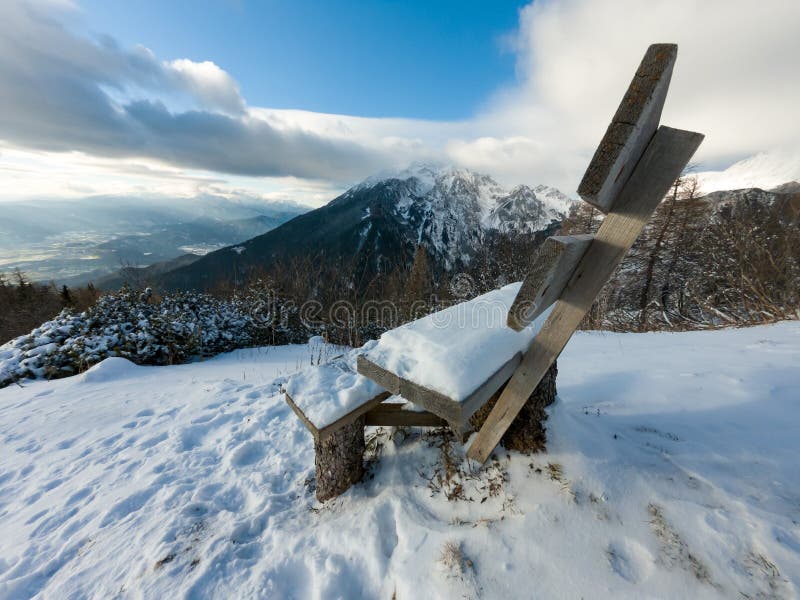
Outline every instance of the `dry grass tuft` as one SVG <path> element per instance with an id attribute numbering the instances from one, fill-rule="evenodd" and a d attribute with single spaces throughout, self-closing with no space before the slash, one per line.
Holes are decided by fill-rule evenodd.
<path id="1" fill-rule="evenodd" d="M 462 468 L 463 458 L 458 456 L 454 446 L 455 436 L 448 427 L 434 429 L 426 435 L 430 445 L 440 449 L 440 459 L 431 477 L 425 477 L 428 481 L 428 486 L 433 493 L 443 493 L 448 501 L 465 500 L 472 500 L 466 496 L 463 483 L 468 474 Z"/>
<path id="2" fill-rule="evenodd" d="M 501 497 L 505 492 L 505 485 L 508 480 L 505 464 L 493 456 L 491 461 L 484 467 L 473 470 L 465 459 L 463 449 L 456 441 L 456 437 L 448 427 L 433 430 L 423 435 L 430 446 L 439 449 L 439 458 L 429 476 L 420 471 L 420 476 L 426 480 L 433 495 L 442 494 L 450 501 L 477 501 L 482 503 L 491 498 Z M 503 505 L 510 503 L 510 498 Z"/>
<path id="3" fill-rule="evenodd" d="M 463 578 L 464 575 L 474 570 L 474 564 L 464 553 L 460 545 L 453 541 L 447 541 L 443 547 L 440 556 L 439 561 L 452 576 Z"/>
<path id="4" fill-rule="evenodd" d="M 385 444 L 391 437 L 391 431 L 383 427 L 378 427 L 372 431 L 368 431 L 365 437 L 365 443 L 364 460 L 368 468 L 374 465 L 379 459 L 382 453 Z"/>
<path id="5" fill-rule="evenodd" d="M 560 489 L 571 497 L 573 501 L 577 502 L 577 496 L 570 483 L 564 475 L 563 468 L 560 463 L 548 462 L 544 470 L 551 481 L 555 481 L 559 485 Z M 535 471 L 540 473 L 542 469 L 536 468 Z"/>
<path id="6" fill-rule="evenodd" d="M 687 544 L 679 534 L 667 523 L 662 510 L 658 505 L 651 503 L 648 507 L 648 511 L 651 516 L 650 524 L 660 543 L 660 559 L 662 563 L 669 567 L 677 566 L 690 572 L 700 581 L 717 587 L 713 581 L 709 570 L 698 557 L 691 552 Z"/>

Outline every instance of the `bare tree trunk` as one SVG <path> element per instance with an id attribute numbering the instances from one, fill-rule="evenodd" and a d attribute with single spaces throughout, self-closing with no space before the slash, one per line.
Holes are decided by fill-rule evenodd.
<path id="1" fill-rule="evenodd" d="M 691 214 L 695 212 L 694 207 L 695 200 L 698 196 L 699 184 L 696 176 L 692 176 L 686 180 L 683 197 L 680 203 L 676 202 L 673 211 L 673 218 L 680 219 L 677 229 L 674 233 L 670 259 L 663 280 L 660 294 L 662 310 L 667 313 L 671 304 L 671 296 L 675 289 L 674 280 L 679 263 L 687 253 L 691 254 L 693 250 L 694 239 L 688 239 L 689 220 Z M 685 318 L 684 309 L 685 283 L 681 288 L 675 312 Z M 683 272 L 677 275 L 685 282 L 687 275 L 684 266 Z"/>
<path id="2" fill-rule="evenodd" d="M 674 184 L 673 189 L 673 193 L 666 211 L 662 225 L 657 235 L 655 243 L 651 252 L 645 269 L 644 282 L 641 293 L 639 302 L 640 314 L 639 323 L 640 329 L 644 329 L 646 325 L 647 311 L 655 266 L 658 260 L 666 232 L 670 225 L 674 207 L 677 197 L 680 180 L 679 178 Z"/>

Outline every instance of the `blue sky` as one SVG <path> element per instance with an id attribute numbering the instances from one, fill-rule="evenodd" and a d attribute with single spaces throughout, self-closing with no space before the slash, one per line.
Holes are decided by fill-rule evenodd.
<path id="1" fill-rule="evenodd" d="M 705 133 L 706 138 L 695 158 L 700 170 L 721 172 L 750 156 L 754 159 L 720 179 L 715 189 L 778 184 L 800 177 L 800 78 L 794 76 L 800 51 L 798 0 L 543 0 L 454 0 L 383 2 L 332 0 L 0 0 L 0 201 L 107 194 L 169 198 L 217 195 L 322 204 L 363 178 L 421 161 L 450 164 L 491 175 L 505 185 L 550 184 L 572 195 L 648 44 L 675 41 L 680 49 L 662 123 Z"/>
<path id="2" fill-rule="evenodd" d="M 520 9 L 526 2 L 510 0 L 361 1 L 331 0 L 240 0 L 157 1 L 153 0 L 82 0 L 87 28 L 96 32 L 110 32 L 125 45 L 143 44 L 162 57 L 184 57 L 197 61 L 212 60 L 239 81 L 243 96 L 253 105 L 375 117 L 401 117 L 456 120 L 468 118 L 481 108 L 494 91 L 515 81 L 515 56 L 505 40 L 517 27 Z"/>

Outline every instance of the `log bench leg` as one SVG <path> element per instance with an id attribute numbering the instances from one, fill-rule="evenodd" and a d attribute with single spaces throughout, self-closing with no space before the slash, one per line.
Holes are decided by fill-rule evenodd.
<path id="1" fill-rule="evenodd" d="M 316 494 L 318 501 L 323 502 L 340 495 L 362 479 L 364 473 L 363 458 L 365 447 L 364 429 L 366 425 L 366 415 L 363 415 L 321 440 L 315 440 Z M 502 439 L 503 447 L 527 453 L 545 450 L 546 435 L 544 423 L 547 417 L 544 409 L 554 401 L 556 396 L 556 386 L 557 366 L 555 361 L 532 394 Z M 502 390 L 502 387 L 485 405 L 470 418 L 470 425 L 475 430 L 479 430 L 494 406 Z"/>
<path id="2" fill-rule="evenodd" d="M 317 499 L 322 502 L 340 495 L 352 485 L 360 481 L 364 474 L 363 461 L 363 454 L 365 450 L 365 440 L 364 436 L 365 416 L 361 416 L 354 421 L 342 427 L 323 440 L 315 440 L 316 492 Z"/>
<path id="3" fill-rule="evenodd" d="M 555 401 L 556 393 L 557 364 L 555 360 L 503 436 L 501 442 L 505 448 L 525 453 L 544 451 L 546 446 L 546 431 L 544 425 L 547 415 L 544 409 Z M 485 405 L 471 417 L 470 424 L 475 431 L 479 431 L 498 399 L 502 391 L 502 387 Z"/>

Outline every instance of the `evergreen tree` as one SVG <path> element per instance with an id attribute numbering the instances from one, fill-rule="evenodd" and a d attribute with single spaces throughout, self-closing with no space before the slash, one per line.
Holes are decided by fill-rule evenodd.
<path id="1" fill-rule="evenodd" d="M 433 280 L 427 252 L 424 246 L 420 244 L 417 247 L 406 287 L 406 296 L 409 301 L 428 301 L 433 289 Z"/>
<path id="2" fill-rule="evenodd" d="M 62 287 L 59 295 L 61 300 L 62 306 L 68 307 L 73 305 L 73 300 L 69 289 L 66 285 L 62 285 Z"/>

